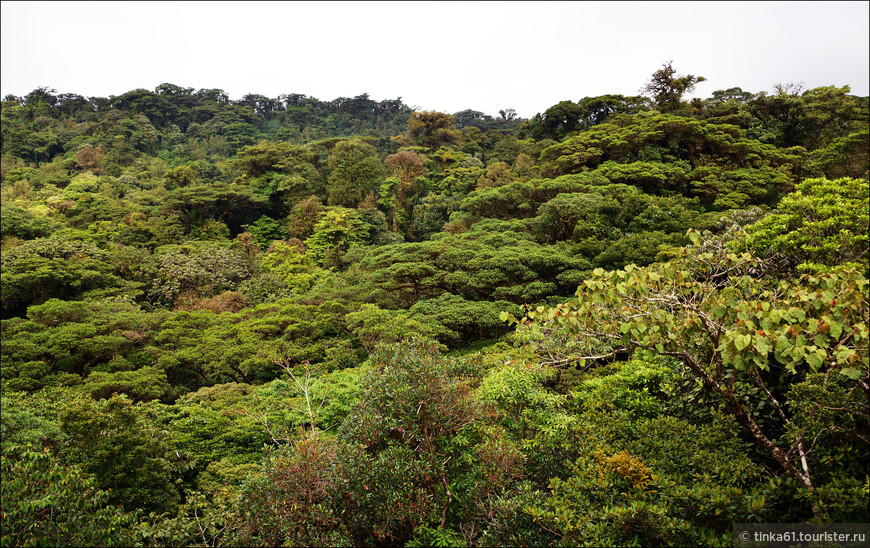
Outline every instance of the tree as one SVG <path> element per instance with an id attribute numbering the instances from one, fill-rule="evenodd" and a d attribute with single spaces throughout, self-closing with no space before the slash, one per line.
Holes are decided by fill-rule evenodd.
<path id="1" fill-rule="evenodd" d="M 153 350 L 157 366 L 165 371 L 171 383 L 194 389 L 219 383 L 234 382 L 249 384 L 274 381 L 278 369 L 272 360 L 278 356 L 285 357 L 289 363 L 325 364 L 332 369 L 353 366 L 361 359 L 358 345 L 345 329 L 344 320 L 347 308 L 336 301 L 323 301 L 319 304 L 302 304 L 302 299 L 289 298 L 232 313 L 216 314 L 210 311 L 179 312 L 167 319 L 155 336 Z"/>
<path id="2" fill-rule="evenodd" d="M 356 451 L 345 452 L 345 466 L 368 461 L 368 471 L 348 476 L 344 483 L 343 505 L 351 511 L 343 520 L 351 535 L 391 539 L 401 542 L 408 539 L 417 525 L 440 521 L 443 528 L 454 497 L 449 485 L 464 466 L 460 457 L 461 448 L 452 443 L 454 437 L 480 419 L 481 409 L 471 396 L 471 389 L 475 382 L 475 369 L 473 359 L 447 360 L 440 358 L 436 345 L 413 339 L 403 344 L 382 347 L 374 358 L 375 367 L 359 403 L 340 432 L 340 438 L 353 446 L 363 445 L 372 451 L 373 457 Z M 403 498 L 408 501 L 400 511 L 392 503 Z M 370 497 L 366 493 L 369 484 L 376 490 Z"/>
<path id="3" fill-rule="evenodd" d="M 244 530 L 255 542 L 278 546 L 283 544 L 313 546 L 334 546 L 343 540 L 340 518 L 331 511 L 331 496 L 336 488 L 336 478 L 333 472 L 336 460 L 336 444 L 326 440 L 321 436 L 312 435 L 297 440 L 290 450 L 284 450 L 270 459 L 264 477 L 247 482 L 244 487 L 240 506 L 247 517 Z"/>
<path id="4" fill-rule="evenodd" d="M 407 122 L 408 130 L 408 135 L 414 144 L 429 148 L 432 152 L 443 146 L 460 145 L 462 138 L 462 132 L 453 128 L 454 119 L 451 115 L 435 111 L 412 112 Z"/>
<path id="5" fill-rule="evenodd" d="M 443 293 L 438 298 L 422 300 L 414 304 L 409 310 L 413 318 L 421 323 L 423 333 L 445 344 L 450 348 L 460 348 L 473 341 L 496 338 L 504 334 L 503 326 L 499 320 L 499 313 L 504 310 L 520 311 L 520 307 L 512 303 L 502 300 L 493 302 L 483 301 L 470 301 L 450 293 Z"/>
<path id="6" fill-rule="evenodd" d="M 46 216 L 36 215 L 29 211 L 15 206 L 3 204 L 0 216 L 0 238 L 5 238 L 11 236 L 25 240 L 48 237 L 53 232 L 61 227 L 54 219 Z"/>
<path id="7" fill-rule="evenodd" d="M 173 303 L 183 294 L 192 292 L 200 296 L 213 296 L 222 291 L 235 288 L 240 281 L 249 276 L 244 259 L 236 252 L 217 246 L 211 246 L 192 252 L 188 249 L 180 248 L 168 250 L 158 258 L 160 277 L 153 280 L 150 292 L 154 300 Z"/>
<path id="8" fill-rule="evenodd" d="M 281 240 L 285 233 L 284 227 L 282 227 L 280 222 L 268 216 L 264 215 L 247 228 L 247 232 L 254 236 L 261 250 L 266 250 L 274 241 Z"/>
<path id="9" fill-rule="evenodd" d="M 536 522 L 560 537 L 559 545 L 581 545 L 586 543 L 604 546 L 657 545 L 726 545 L 733 540 L 733 523 L 763 519 L 765 502 L 772 494 L 762 480 L 762 467 L 752 462 L 733 428 L 724 420 L 700 426 L 688 421 L 665 417 L 623 419 L 619 414 L 608 421 L 593 411 L 582 414 L 582 420 L 589 422 L 576 429 L 575 436 L 588 440 L 595 439 L 568 468 L 569 476 L 552 478 L 550 495 L 541 507 L 528 509 Z"/>
<path id="10" fill-rule="evenodd" d="M 428 240 L 434 233 L 441 232 L 444 226 L 449 220 L 452 213 L 459 210 L 459 199 L 457 195 L 433 193 L 428 194 L 414 206 L 413 223 L 414 223 L 413 232 L 417 241 Z"/>
<path id="11" fill-rule="evenodd" d="M 144 349 L 152 340 L 160 323 L 166 319 L 163 313 L 147 314 L 130 302 L 98 302 L 64 301 L 53 299 L 43 304 L 29 307 L 27 317 L 3 320 L 2 373 L 4 389 L 32 392 L 46 386 L 77 385 L 95 371 L 104 373 L 111 377 L 113 373 L 124 372 L 149 364 L 149 359 Z M 151 371 L 146 379 L 137 374 L 115 379 L 112 392 L 134 391 L 141 394 L 162 383 L 160 371 Z"/>
<path id="12" fill-rule="evenodd" d="M 453 114 L 455 124 L 457 128 L 464 129 L 472 127 L 480 129 L 483 129 L 490 125 L 493 121 L 492 117 L 480 111 L 476 111 L 471 109 L 467 109 Z"/>
<path id="13" fill-rule="evenodd" d="M 3 269 L 2 284 L 2 302 L 4 318 L 14 315 L 23 316 L 27 306 L 42 303 L 51 298 L 74 300 L 86 300 L 127 294 L 133 296 L 141 295 L 141 284 L 126 281 L 120 277 L 111 260 L 111 254 L 87 242 L 57 238 L 38 238 L 24 243 L 3 253 L 0 263 Z"/>
<path id="14" fill-rule="evenodd" d="M 219 136 L 223 138 L 226 146 L 224 153 L 231 154 L 244 147 L 256 144 L 262 137 L 254 125 L 249 122 L 255 121 L 255 116 L 252 110 L 239 106 L 227 106 L 218 110 L 200 126 L 200 132 L 209 137 Z"/>
<path id="15" fill-rule="evenodd" d="M 345 318 L 348 327 L 369 353 L 373 352 L 377 345 L 383 343 L 396 343 L 406 338 L 412 334 L 431 337 L 433 330 L 429 324 L 424 324 L 412 318 L 407 312 L 382 309 L 375 305 L 369 304 L 362 304 L 358 310 L 348 313 Z"/>
<path id="16" fill-rule="evenodd" d="M 739 242 L 746 248 L 763 255 L 777 254 L 788 258 L 789 267 L 803 273 L 819 273 L 847 264 L 867 268 L 870 245 L 868 239 L 870 212 L 870 187 L 867 180 L 842 178 L 833 181 L 826 179 L 808 179 L 798 185 L 794 193 L 787 195 L 779 204 L 778 211 L 747 228 L 747 237 Z"/>
<path id="17" fill-rule="evenodd" d="M 579 106 L 571 101 L 562 101 L 557 104 L 552 106 L 546 110 L 540 122 L 541 127 L 545 136 L 558 140 L 575 131 L 581 128 L 581 118 L 582 114 Z"/>
<path id="18" fill-rule="evenodd" d="M 692 92 L 698 83 L 706 81 L 706 77 L 691 75 L 676 75 L 676 71 L 672 66 L 672 61 L 663 64 L 662 68 L 653 73 L 650 80 L 641 89 L 641 93 L 649 95 L 653 98 L 662 112 L 670 112 L 680 108 L 683 95 Z"/>
<path id="19" fill-rule="evenodd" d="M 382 165 L 373 146 L 358 139 L 350 139 L 339 142 L 330 153 L 328 161 L 330 172 L 327 186 L 328 204 L 354 208 L 371 193 L 375 191 L 382 175 Z"/>
<path id="20" fill-rule="evenodd" d="M 477 189 L 491 188 L 505 185 L 510 183 L 517 179 L 517 175 L 510 168 L 506 162 L 496 162 L 488 166 L 484 175 L 478 179 L 477 185 Z"/>
<path id="21" fill-rule="evenodd" d="M 752 93 L 743 90 L 739 87 L 734 87 L 724 90 L 717 90 L 711 93 L 713 104 L 726 103 L 732 103 L 745 104 L 751 100 L 756 96 Z"/>
<path id="22" fill-rule="evenodd" d="M 316 223 L 320 216 L 323 205 L 320 199 L 315 196 L 311 196 L 296 203 L 291 210 L 288 221 L 288 233 L 290 237 L 304 240 L 310 236 Z"/>
<path id="23" fill-rule="evenodd" d="M 577 363 L 595 365 L 610 357 L 627 356 L 640 349 L 680 360 L 695 379 L 706 387 L 742 426 L 763 452 L 809 495 L 815 517 L 825 517 L 837 501 L 827 501 L 819 479 L 824 477 L 827 450 L 821 437 L 838 427 L 828 422 L 811 440 L 808 420 L 790 410 L 788 385 L 782 386 L 786 375 L 798 382 L 818 374 L 827 375 L 850 388 L 838 406 L 852 407 L 849 400 L 861 393 L 868 395 L 868 350 L 870 302 L 867 276 L 853 267 L 840 267 L 822 275 L 782 280 L 773 277 L 773 263 L 749 254 L 727 253 L 721 243 L 709 242 L 707 246 L 688 249 L 681 258 L 639 269 L 630 264 L 623 270 L 608 272 L 599 269 L 578 288 L 576 299 L 552 308 L 538 307 L 519 321 L 520 329 L 537 347 L 545 362 L 556 364 Z M 867 447 L 860 433 L 853 433 L 850 442 Z M 701 244 L 697 233 L 689 233 L 694 243 Z"/>
<path id="24" fill-rule="evenodd" d="M 751 129 L 761 140 L 785 147 L 802 146 L 810 150 L 830 146 L 837 140 L 846 138 L 852 134 L 866 131 L 870 111 L 867 100 L 849 94 L 849 87 L 826 86 L 805 91 L 801 94 L 799 89 L 785 86 L 772 96 L 762 92 L 746 104 L 746 110 L 753 117 Z M 866 156 L 867 147 L 865 139 L 862 154 L 866 162 L 853 176 L 864 176 L 867 169 Z"/>
<path id="25" fill-rule="evenodd" d="M 182 166 L 178 166 L 167 171 L 165 176 L 168 183 L 166 186 L 168 191 L 179 187 L 184 187 L 196 185 L 197 181 L 197 175 L 194 167 L 187 165 Z"/>
<path id="26" fill-rule="evenodd" d="M 594 97 L 587 97 L 576 102 L 580 110 L 580 119 L 586 128 L 605 122 L 609 116 L 617 113 L 634 114 L 641 111 L 645 111 L 649 110 L 649 100 L 643 97 L 616 95 L 605 95 Z"/>
<path id="27" fill-rule="evenodd" d="M 503 437 L 503 432 L 489 425 L 484 406 L 474 398 L 473 388 L 479 383 L 480 359 L 473 357 L 447 359 L 440 356 L 436 344 L 413 338 L 398 345 L 381 345 L 373 356 L 373 364 L 357 404 L 352 409 L 334 439 L 316 431 L 279 452 L 267 465 L 264 479 L 248 481 L 241 501 L 248 517 L 247 531 L 257 543 L 289 544 L 355 544 L 423 542 L 426 538 L 443 537 L 457 540 L 460 529 L 466 539 L 480 537 L 479 519 L 489 514 L 490 503 L 509 490 L 522 474 L 521 455 L 515 446 Z"/>
<path id="28" fill-rule="evenodd" d="M 337 266 L 341 265 L 341 259 L 351 246 L 361 243 L 368 237 L 368 226 L 361 220 L 359 211 L 342 207 L 332 207 L 327 209 L 320 220 L 315 224 L 312 235 L 304 242 L 314 260 L 326 266 Z"/>
<path id="29" fill-rule="evenodd" d="M 79 167 L 85 170 L 91 170 L 97 175 L 101 174 L 103 160 L 106 151 L 104 145 L 100 145 L 96 147 L 88 146 L 84 146 L 76 152 L 76 167 Z"/>
<path id="30" fill-rule="evenodd" d="M 241 224 L 248 224 L 263 214 L 263 209 L 268 202 L 268 197 L 255 193 L 248 187 L 217 182 L 209 185 L 203 184 L 179 187 L 169 192 L 161 208 L 167 214 L 176 216 L 188 231 L 205 224 L 210 220 L 225 221 L 233 233 L 240 232 Z"/>
<path id="31" fill-rule="evenodd" d="M 90 374 L 84 381 L 82 385 L 82 390 L 89 394 L 95 399 L 106 399 L 116 394 L 123 394 L 129 397 L 133 401 L 148 401 L 161 398 L 170 393 L 170 389 L 165 372 L 150 366 L 146 366 L 134 371 L 120 371 L 114 372 L 96 371 Z"/>
<path id="32" fill-rule="evenodd" d="M 588 269 L 590 265 L 584 259 L 569 255 L 563 247 L 538 245 L 529 234 L 518 231 L 511 223 L 491 219 L 478 223 L 467 233 L 424 242 L 396 244 L 376 248 L 360 261 L 359 267 L 373 286 L 372 296 L 384 307 L 409 307 L 421 300 L 435 298 L 444 293 L 450 293 L 467 301 L 502 300 L 517 303 L 534 302 L 547 296 L 569 291 L 577 272 Z M 489 328 L 482 328 L 480 332 L 489 332 Z M 467 305 L 471 308 L 482 308 L 472 304 Z"/>
<path id="33" fill-rule="evenodd" d="M 278 240 L 272 245 L 271 250 L 263 258 L 259 267 L 265 272 L 273 272 L 281 277 L 286 287 L 300 294 L 304 294 L 316 283 L 326 275 L 325 271 L 317 266 L 313 254 L 306 253 L 306 249 L 295 246 L 291 246 Z"/>
<path id="34" fill-rule="evenodd" d="M 400 220 L 404 220 L 406 225 L 411 221 L 404 212 L 408 209 L 407 192 L 417 190 L 419 178 L 429 174 L 425 166 L 425 158 L 418 155 L 414 151 L 401 150 L 386 157 L 385 162 L 392 176 L 381 185 L 381 202 L 387 202 L 391 211 L 393 232 L 398 232 Z"/>
<path id="35" fill-rule="evenodd" d="M 866 177 L 870 174 L 870 148 L 868 144 L 870 140 L 870 130 L 863 128 L 843 137 L 838 137 L 825 146 L 812 152 L 812 163 L 814 168 L 830 178 L 846 176 L 855 178 Z"/>
<path id="36" fill-rule="evenodd" d="M 786 491 L 783 485 L 767 481 L 763 465 L 753 461 L 753 453 L 739 434 L 737 422 L 706 406 L 707 401 L 699 399 L 693 382 L 682 377 L 679 365 L 668 359 L 635 358 L 627 362 L 617 362 L 591 370 L 541 368 L 538 364 L 523 362 L 519 353 L 510 355 L 515 360 L 497 365 L 481 384 L 487 399 L 496 399 L 506 420 L 517 421 L 525 439 L 527 471 L 543 500 L 525 505 L 525 513 L 534 520 L 521 534 L 535 533 L 536 525 L 560 538 L 559 545 L 716 545 L 731 543 L 733 523 L 763 520 L 775 512 L 777 491 Z"/>
<path id="37" fill-rule="evenodd" d="M 617 182 L 635 184 L 650 193 L 678 192 L 687 196 L 699 196 L 704 204 L 712 204 L 721 209 L 739 208 L 749 204 L 774 203 L 783 192 L 791 190 L 794 179 L 800 176 L 803 149 L 781 149 L 751 138 L 737 126 L 713 123 L 669 114 L 653 115 L 616 115 L 609 120 L 544 149 L 541 155 L 542 170 L 550 176 L 569 173 L 600 174 Z"/>
<path id="38" fill-rule="evenodd" d="M 245 147 L 237 153 L 232 165 L 243 172 L 242 181 L 261 194 L 268 196 L 278 193 L 289 205 L 313 194 L 322 195 L 324 190 L 320 172 L 315 166 L 316 154 L 309 148 L 284 142 L 268 142 L 264 141 L 255 145 Z"/>
<path id="39" fill-rule="evenodd" d="M 2 457 L 2 495 L 0 501 L 2 505 L 3 525 L 0 541 L 5 546 L 76 545 L 124 546 L 132 544 L 128 528 L 135 514 L 126 514 L 109 503 L 109 493 L 99 488 L 97 482 L 77 465 L 65 465 L 49 452 L 32 447 L 4 446 Z"/>
<path id="40" fill-rule="evenodd" d="M 48 114 L 50 108 L 54 106 L 57 102 L 56 90 L 44 86 L 40 86 L 29 93 L 25 97 L 25 104 L 32 111 L 33 115 Z"/>
<path id="41" fill-rule="evenodd" d="M 64 450 L 74 462 L 79 462 L 85 471 L 94 475 L 100 488 L 111 491 L 109 499 L 110 503 L 120 505 L 129 511 L 139 508 L 157 512 L 171 510 L 177 505 L 179 497 L 174 487 L 167 456 L 177 457 L 169 448 L 163 434 L 148 427 L 139 411 L 126 396 L 115 395 L 107 400 L 95 402 L 88 397 L 65 402 L 58 416 L 60 425 L 68 437 L 67 446 Z"/>

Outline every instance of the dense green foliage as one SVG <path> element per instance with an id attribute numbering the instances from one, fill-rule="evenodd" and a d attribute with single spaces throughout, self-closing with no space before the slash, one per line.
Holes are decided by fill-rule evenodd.
<path id="1" fill-rule="evenodd" d="M 731 545 L 733 522 L 865 522 L 870 488 L 870 353 L 868 100 L 834 87 L 755 94 L 735 87 L 689 102 L 684 97 L 704 77 L 678 74 L 668 62 L 643 87 L 644 98 L 613 95 L 566 100 L 525 121 L 509 108 L 498 113 L 415 111 L 398 99 L 375 102 L 365 95 L 326 102 L 298 94 L 230 100 L 223 91 L 164 85 L 104 99 L 42 89 L 2 99 L 1 232 L 2 545 L 271 546 L 521 546 Z"/>

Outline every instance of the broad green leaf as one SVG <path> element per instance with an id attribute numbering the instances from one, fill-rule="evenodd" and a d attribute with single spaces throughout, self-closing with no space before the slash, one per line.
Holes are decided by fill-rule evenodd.
<path id="1" fill-rule="evenodd" d="M 751 341 L 751 336 L 749 335 L 739 334 L 734 337 L 734 344 L 738 351 L 742 351 L 749 345 Z"/>

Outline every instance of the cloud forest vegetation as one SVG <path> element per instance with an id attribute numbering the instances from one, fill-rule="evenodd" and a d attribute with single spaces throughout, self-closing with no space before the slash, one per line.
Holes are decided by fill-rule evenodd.
<path id="1" fill-rule="evenodd" d="M 868 231 L 868 98 L 851 95 L 848 87 L 777 86 L 774 93 L 720 90 L 707 99 L 687 99 L 701 76 L 681 75 L 667 62 L 632 96 L 608 95 L 563 101 L 526 120 L 509 107 L 492 116 L 470 109 L 450 114 L 362 96 L 324 101 L 298 94 L 230 100 L 225 91 L 164 84 L 105 98 L 42 89 L 2 99 L 2 217 L 0 252 L 2 272 L 2 438 L 2 546 L 732 546 L 732 523 L 866 523 L 870 486 Z"/>

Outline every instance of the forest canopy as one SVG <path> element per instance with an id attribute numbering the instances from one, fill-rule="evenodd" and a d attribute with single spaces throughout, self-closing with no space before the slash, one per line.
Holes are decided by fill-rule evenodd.
<path id="1" fill-rule="evenodd" d="M 46 88 L 3 98 L 0 237 L 3 546 L 284 546 L 609 546 L 732 545 L 733 523 L 861 523 L 870 499 L 869 205 L 870 101 L 837 86 L 754 93 L 735 87 L 688 99 L 701 76 L 680 74 L 667 62 L 647 80 L 638 96 L 608 95 L 564 100 L 527 120 L 507 108 L 494 117 L 471 109 L 449 114 L 362 95 L 325 101 L 295 93 L 230 99 L 223 90 L 162 85 L 109 97 L 87 97 Z"/>

